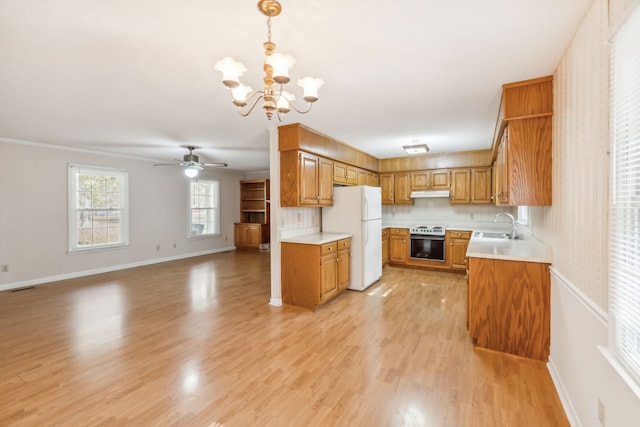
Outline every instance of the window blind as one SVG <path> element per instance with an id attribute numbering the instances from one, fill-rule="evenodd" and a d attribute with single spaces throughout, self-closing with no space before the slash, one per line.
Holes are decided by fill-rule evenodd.
<path id="1" fill-rule="evenodd" d="M 609 304 L 610 332 L 610 346 L 616 356 L 634 378 L 640 383 L 640 48 L 640 7 L 636 7 L 611 41 L 611 116 L 612 138 L 612 192 L 610 212 L 610 266 L 609 270 L 610 284 Z"/>

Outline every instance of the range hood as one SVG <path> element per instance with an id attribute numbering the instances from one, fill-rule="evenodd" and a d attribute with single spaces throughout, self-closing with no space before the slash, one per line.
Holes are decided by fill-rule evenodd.
<path id="1" fill-rule="evenodd" d="M 450 194 L 450 190 L 431 190 L 429 191 L 412 191 L 410 197 L 413 198 L 449 198 Z"/>

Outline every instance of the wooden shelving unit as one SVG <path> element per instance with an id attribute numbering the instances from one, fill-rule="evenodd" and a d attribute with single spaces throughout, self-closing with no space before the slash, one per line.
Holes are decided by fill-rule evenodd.
<path id="1" fill-rule="evenodd" d="M 235 231 L 234 239 L 236 247 L 258 249 L 262 243 L 266 243 L 270 241 L 269 230 L 270 206 L 270 187 L 268 178 L 259 180 L 246 180 L 240 181 L 240 222 L 235 224 Z"/>

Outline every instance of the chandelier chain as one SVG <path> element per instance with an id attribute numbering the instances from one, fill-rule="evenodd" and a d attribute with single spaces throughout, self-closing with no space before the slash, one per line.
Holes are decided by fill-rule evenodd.
<path id="1" fill-rule="evenodd" d="M 267 25 L 268 29 L 267 34 L 268 42 L 271 42 L 271 35 L 272 37 L 271 28 L 271 17 L 269 16 L 267 20 Z"/>

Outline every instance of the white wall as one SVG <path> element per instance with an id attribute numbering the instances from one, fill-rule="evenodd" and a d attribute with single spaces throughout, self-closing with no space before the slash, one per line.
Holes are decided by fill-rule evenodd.
<path id="1" fill-rule="evenodd" d="M 221 180 L 221 236 L 187 239 L 187 223 L 188 181 L 179 168 L 165 167 L 153 167 L 150 161 L 53 148 L 42 145 L 0 142 L 0 265 L 9 265 L 9 272 L 0 273 L 0 290 L 35 284 L 93 273 L 225 250 L 233 248 L 233 222 L 239 219 L 239 174 L 209 169 L 202 172 L 201 177 Z M 129 173 L 130 227 L 130 246 L 126 248 L 68 255 L 67 198 L 68 186 L 67 167 L 69 163 L 127 169 Z"/>
<path id="2" fill-rule="evenodd" d="M 553 162 L 553 203 L 551 207 L 530 209 L 530 220 L 533 234 L 553 247 L 551 306 L 551 350 L 549 368 L 573 426 L 601 427 L 598 417 L 598 399 L 605 404 L 605 426 L 628 427 L 637 426 L 640 419 L 640 398 L 626 385 L 597 347 L 607 345 L 608 329 L 607 309 L 608 299 L 608 243 L 607 239 L 609 178 L 609 66 L 609 50 L 607 44 L 612 26 L 623 13 L 630 0 L 595 0 L 557 68 L 554 77 Z"/>

